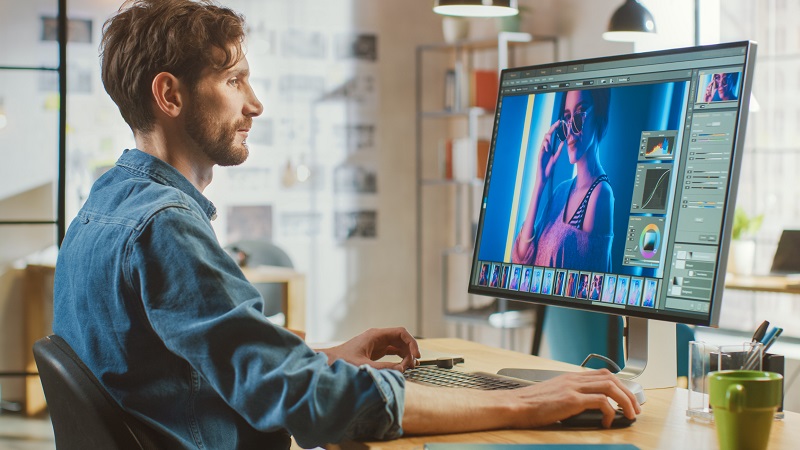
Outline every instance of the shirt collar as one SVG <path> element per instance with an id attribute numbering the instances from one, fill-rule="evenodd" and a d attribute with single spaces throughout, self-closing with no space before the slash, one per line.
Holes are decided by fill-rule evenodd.
<path id="1" fill-rule="evenodd" d="M 167 163 L 156 157 L 137 149 L 125 149 L 115 165 L 117 165 L 139 173 L 161 184 L 171 186 L 180 190 L 195 200 L 200 206 L 210 220 L 216 219 L 217 215 L 216 207 L 200 192 L 175 168 Z"/>

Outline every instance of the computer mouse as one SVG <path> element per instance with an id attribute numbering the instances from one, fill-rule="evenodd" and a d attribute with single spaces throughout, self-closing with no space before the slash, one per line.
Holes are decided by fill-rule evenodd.
<path id="1" fill-rule="evenodd" d="M 602 424 L 603 414 L 601 410 L 597 409 L 587 409 L 587 410 L 562 420 L 561 419 L 561 424 L 566 427 L 575 428 L 590 428 L 597 429 L 602 428 Z M 619 410 L 617 410 L 611 425 L 611 428 L 622 428 L 630 426 L 636 419 L 629 419 Z"/>

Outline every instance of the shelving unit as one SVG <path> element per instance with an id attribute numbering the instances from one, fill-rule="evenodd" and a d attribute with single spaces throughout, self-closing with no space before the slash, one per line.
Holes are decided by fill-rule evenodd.
<path id="1" fill-rule="evenodd" d="M 441 313 L 446 321 L 457 323 L 461 335 L 462 324 L 468 327 L 468 338 L 472 339 L 473 325 L 489 325 L 507 330 L 533 324 L 531 311 L 507 311 L 506 301 L 498 298 L 488 304 L 476 296 L 465 294 L 468 272 L 468 263 L 464 266 L 452 261 L 458 258 L 469 260 L 472 256 L 479 201 L 485 181 L 479 177 L 477 149 L 479 138 L 490 139 L 495 110 L 470 105 L 468 84 L 475 70 L 500 72 L 503 68 L 558 60 L 558 43 L 556 37 L 532 35 L 527 33 L 500 32 L 495 38 L 431 44 L 416 47 L 416 158 L 417 334 L 426 336 L 425 321 L 426 305 L 441 304 Z M 447 160 L 442 142 L 465 137 L 468 151 L 456 154 L 455 143 L 450 154 L 451 177 L 446 177 L 442 162 Z M 451 304 L 452 286 L 457 284 L 452 280 L 451 271 L 455 267 L 459 275 L 464 277 L 464 296 L 456 292 L 460 305 Z M 470 158 L 461 167 L 456 175 L 456 156 Z M 506 346 L 507 337 L 504 331 L 501 345 Z M 452 72 L 448 84 L 447 71 Z"/>

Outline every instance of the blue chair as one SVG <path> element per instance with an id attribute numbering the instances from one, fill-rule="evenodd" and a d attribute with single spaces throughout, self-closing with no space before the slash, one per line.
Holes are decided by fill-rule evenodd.
<path id="1" fill-rule="evenodd" d="M 549 306 L 544 309 L 542 324 L 542 332 L 548 343 L 551 358 L 557 360 L 577 365 L 581 364 L 589 354 L 593 353 L 606 356 L 620 366 L 624 367 L 623 352 L 623 319 L 619 316 Z M 586 366 L 592 368 L 607 368 L 613 372 L 615 370 L 599 359 L 592 359 Z"/>
<path id="2" fill-rule="evenodd" d="M 695 340 L 695 336 L 694 329 L 688 325 L 679 323 L 678 322 L 676 330 L 677 360 L 677 367 L 678 377 L 688 377 L 688 367 L 689 351 L 688 346 L 689 342 Z"/>
<path id="3" fill-rule="evenodd" d="M 623 348 L 623 319 L 619 316 L 555 307 L 545 307 L 541 332 L 547 339 L 551 358 L 573 364 L 580 365 L 589 354 L 596 353 L 607 357 L 621 367 L 624 367 Z M 688 325 L 678 323 L 676 329 L 677 363 L 677 377 L 688 376 L 688 343 L 695 338 L 693 329 Z M 586 367 L 613 369 L 599 359 L 592 359 Z M 534 353 L 538 354 L 538 344 L 535 336 Z"/>

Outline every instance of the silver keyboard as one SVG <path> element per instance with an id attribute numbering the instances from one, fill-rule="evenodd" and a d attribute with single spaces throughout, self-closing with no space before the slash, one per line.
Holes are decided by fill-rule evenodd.
<path id="1" fill-rule="evenodd" d="M 404 378 L 408 381 L 434 386 L 470 388 L 484 390 L 503 390 L 516 389 L 533 384 L 522 380 L 517 380 L 495 374 L 482 372 L 462 372 L 450 369 L 446 369 L 433 367 L 418 367 L 404 371 Z"/>

